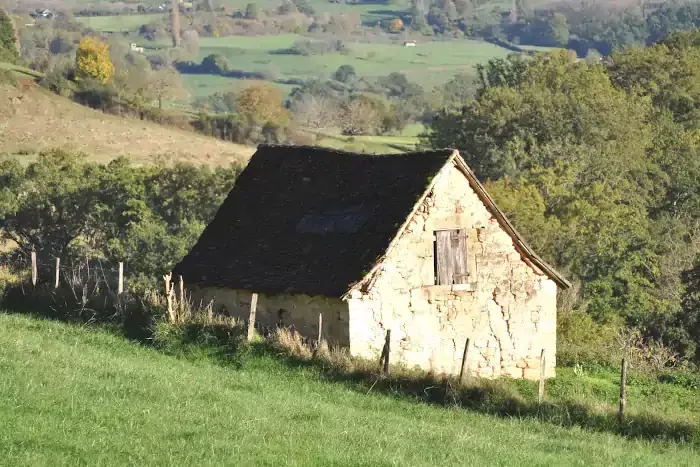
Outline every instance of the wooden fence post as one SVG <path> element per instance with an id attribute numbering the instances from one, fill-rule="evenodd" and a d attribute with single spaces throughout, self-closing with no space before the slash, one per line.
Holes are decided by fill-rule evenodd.
<path id="1" fill-rule="evenodd" d="M 320 345 L 322 337 L 322 313 L 319 312 L 318 330 L 318 334 L 317 345 Z"/>
<path id="2" fill-rule="evenodd" d="M 31 253 L 31 265 L 32 285 L 35 287 L 38 279 L 37 268 L 37 262 L 36 251 L 32 250 Z"/>
<path id="3" fill-rule="evenodd" d="M 620 398 L 619 405 L 618 420 L 621 426 L 624 420 L 624 413 L 626 406 L 626 381 L 627 365 L 627 361 L 626 357 L 623 357 L 622 362 L 621 372 L 620 387 Z"/>
<path id="4" fill-rule="evenodd" d="M 178 303 L 179 307 L 180 319 L 182 320 L 184 319 L 185 311 L 185 304 L 184 285 L 184 281 L 182 276 L 180 274 L 179 279 L 179 296 Z"/>
<path id="5" fill-rule="evenodd" d="M 123 262 L 119 262 L 118 279 L 118 286 L 117 291 L 118 295 L 122 295 L 123 293 L 124 286 L 123 281 Z"/>
<path id="6" fill-rule="evenodd" d="M 253 292 L 251 299 L 249 319 L 248 328 L 247 338 L 248 342 L 252 342 L 254 335 L 254 330 L 256 314 L 258 299 L 258 294 Z"/>
<path id="7" fill-rule="evenodd" d="M 385 342 L 381 355 L 380 360 L 380 366 L 382 366 L 382 372 L 384 375 L 388 375 L 389 371 L 390 348 L 391 330 L 387 328 Z"/>
<path id="8" fill-rule="evenodd" d="M 171 323 L 175 322 L 172 299 L 172 284 L 171 286 L 172 273 L 167 273 L 169 274 L 163 276 L 165 288 L 165 293 L 167 305 L 168 316 Z"/>
<path id="9" fill-rule="evenodd" d="M 541 352 L 540 363 L 540 375 L 538 387 L 538 405 L 542 404 L 544 400 L 545 388 L 545 377 L 546 365 L 545 352 L 543 348 Z"/>
<path id="10" fill-rule="evenodd" d="M 60 275 L 60 257 L 56 257 L 55 274 L 55 289 L 58 289 L 59 285 Z"/>
<path id="11" fill-rule="evenodd" d="M 459 381 L 461 385 L 465 382 L 466 376 L 465 371 L 467 363 L 468 354 L 468 350 L 470 345 L 470 338 L 467 338 L 466 341 L 464 349 L 462 362 L 459 377 Z"/>

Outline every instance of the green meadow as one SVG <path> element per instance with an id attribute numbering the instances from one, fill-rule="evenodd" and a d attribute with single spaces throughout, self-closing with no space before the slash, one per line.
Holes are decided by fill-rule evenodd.
<path id="1" fill-rule="evenodd" d="M 169 16 L 166 14 L 141 14 L 137 15 L 126 15 L 104 16 L 77 17 L 77 19 L 88 27 L 98 31 L 110 33 L 117 32 L 137 32 L 142 25 L 158 21 Z"/>
<path id="2" fill-rule="evenodd" d="M 296 465 L 300 466 L 485 465 L 699 465 L 700 457 L 692 444 L 625 438 L 610 432 L 597 432 L 575 427 L 563 427 L 529 418 L 501 417 L 461 409 L 428 404 L 404 396 L 381 393 L 340 380 L 325 380 L 314 367 L 288 363 L 269 352 L 252 353 L 241 365 L 229 364 L 200 352 L 165 352 L 131 343 L 104 330 L 0 313 L 0 449 L 3 465 Z"/>

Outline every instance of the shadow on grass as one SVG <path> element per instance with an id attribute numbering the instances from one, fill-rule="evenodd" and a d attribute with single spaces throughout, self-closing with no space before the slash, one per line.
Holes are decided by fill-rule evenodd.
<path id="1" fill-rule="evenodd" d="M 132 297 L 119 303 L 111 302 L 110 295 L 94 296 L 86 301 L 69 290 L 57 291 L 45 290 L 28 294 L 19 289 L 6 291 L 0 307 L 13 312 L 72 323 L 90 323 L 117 330 L 125 337 L 177 358 L 206 358 L 222 366 L 240 368 L 256 358 L 266 357 L 271 358 L 292 369 L 306 368 L 314 370 L 322 380 L 339 383 L 364 394 L 377 393 L 416 400 L 439 406 L 450 406 L 505 418 L 534 419 L 564 427 L 580 427 L 586 429 L 617 434 L 631 438 L 678 441 L 700 445 L 700 434 L 696 425 L 683 421 L 666 419 L 645 411 L 629 413 L 620 424 L 615 410 L 598 410 L 582 402 L 573 400 L 549 401 L 538 405 L 533 393 L 524 394 L 513 380 L 471 378 L 463 385 L 454 378 L 438 378 L 428 373 L 395 367 L 388 376 L 379 375 L 377 362 L 351 358 L 347 355 L 337 358 L 321 353 L 311 358 L 301 358 L 267 340 L 248 344 L 244 327 L 218 323 L 194 322 L 176 325 L 166 324 L 158 310 L 145 310 L 142 303 Z"/>
<path id="2" fill-rule="evenodd" d="M 470 378 L 462 385 L 456 377 L 447 377 L 440 380 L 429 374 L 400 368 L 393 374 L 386 376 L 379 375 L 377 363 L 367 362 L 367 366 L 350 369 L 335 365 L 323 359 L 306 360 L 283 353 L 267 344 L 260 344 L 256 353 L 273 354 L 290 368 L 312 367 L 318 370 L 320 376 L 325 380 L 343 383 L 363 393 L 371 392 L 415 399 L 434 405 L 459 407 L 471 411 L 507 418 L 535 419 L 563 427 L 579 427 L 591 430 L 614 433 L 630 438 L 687 442 L 700 446 L 700 434 L 696 425 L 683 421 L 665 419 L 649 413 L 628 413 L 620 424 L 616 411 L 600 411 L 581 402 L 571 400 L 557 401 L 546 401 L 540 405 L 534 400 L 528 400 L 517 389 L 513 381 Z"/>

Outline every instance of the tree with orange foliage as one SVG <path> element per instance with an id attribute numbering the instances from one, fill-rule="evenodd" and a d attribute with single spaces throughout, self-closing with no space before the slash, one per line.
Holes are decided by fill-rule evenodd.
<path id="1" fill-rule="evenodd" d="M 280 125 L 284 125 L 288 123 L 289 117 L 287 110 L 282 106 L 282 94 L 280 89 L 268 84 L 261 84 L 248 87 L 237 94 L 236 101 L 236 109 L 238 114 L 248 119 L 249 122 L 254 122 L 260 124 L 272 123 Z"/>
<path id="2" fill-rule="evenodd" d="M 404 28 L 404 24 L 401 18 L 395 17 L 391 22 L 391 27 L 390 25 L 391 32 L 397 33 L 402 31 Z"/>
<path id="3" fill-rule="evenodd" d="M 76 53 L 76 75 L 78 79 L 94 79 L 104 84 L 110 81 L 114 77 L 115 69 L 109 54 L 109 46 L 98 38 L 92 37 L 85 37 L 81 41 Z"/>

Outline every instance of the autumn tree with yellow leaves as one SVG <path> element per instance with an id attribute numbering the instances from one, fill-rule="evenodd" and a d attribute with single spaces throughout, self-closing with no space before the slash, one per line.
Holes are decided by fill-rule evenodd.
<path id="1" fill-rule="evenodd" d="M 110 81 L 114 77 L 115 69 L 109 54 L 109 46 L 98 38 L 92 37 L 86 37 L 81 40 L 76 53 L 76 77 L 79 79 L 94 79 L 104 84 Z"/>
<path id="2" fill-rule="evenodd" d="M 282 106 L 282 94 L 279 89 L 268 84 L 257 85 L 251 86 L 239 92 L 236 97 L 236 108 L 239 114 L 247 119 L 251 122 L 255 122 L 260 124 L 273 123 L 283 125 L 287 123 L 289 119 L 288 111 Z"/>

